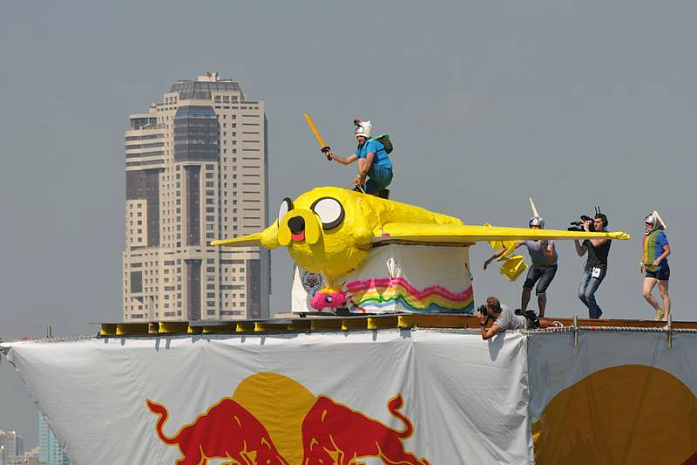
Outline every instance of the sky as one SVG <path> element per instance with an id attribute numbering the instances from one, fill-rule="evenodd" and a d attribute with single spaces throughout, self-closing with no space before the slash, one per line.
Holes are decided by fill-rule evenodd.
<path id="1" fill-rule="evenodd" d="M 301 115 L 309 112 L 328 145 L 344 156 L 354 149 L 352 119 L 372 120 L 376 132 L 389 132 L 395 146 L 392 198 L 459 217 L 467 223 L 525 227 L 531 214 L 528 198 L 533 197 L 549 228 L 563 229 L 598 204 L 610 219 L 609 229 L 632 233 L 632 241 L 612 244 L 608 274 L 596 296 L 607 318 L 652 318 L 653 312 L 641 295 L 642 278 L 638 271 L 644 215 L 657 209 L 667 224 L 672 253 L 670 286 L 675 320 L 696 320 L 686 276 L 697 251 L 689 236 L 696 231 L 694 147 L 697 95 L 696 31 L 693 25 L 697 4 L 686 1 L 619 0 L 612 2 L 563 0 L 286 2 L 207 1 L 97 2 L 67 0 L 63 2 L 11 2 L 4 5 L 0 21 L 0 218 L 0 250 L 4 261 L 0 271 L 0 339 L 41 338 L 50 324 L 56 336 L 98 333 L 98 323 L 121 320 L 121 256 L 125 242 L 124 134 L 130 114 L 146 111 L 150 103 L 160 101 L 173 82 L 210 71 L 238 81 L 249 99 L 265 101 L 269 127 L 269 218 L 274 218 L 281 200 L 323 185 L 348 186 L 356 169 L 326 162 Z M 18 430 L 28 447 L 38 445 L 36 408 L 9 363 L 0 362 L 0 429 Z M 548 291 L 548 316 L 588 315 L 576 294 L 585 260 L 576 256 L 572 243 L 558 243 L 559 271 Z M 492 294 L 517 307 L 523 279 L 509 284 L 493 269 L 481 271 L 481 264 L 493 251 L 483 243 L 470 250 L 476 303 Z M 272 312 L 289 311 L 292 263 L 284 248 L 272 252 Z"/>

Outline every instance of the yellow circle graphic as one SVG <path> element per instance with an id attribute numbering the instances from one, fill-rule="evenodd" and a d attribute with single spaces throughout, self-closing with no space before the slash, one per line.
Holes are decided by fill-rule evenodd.
<path id="1" fill-rule="evenodd" d="M 317 400 L 316 396 L 299 383 L 288 377 L 273 373 L 258 373 L 247 378 L 239 384 L 232 398 L 257 418 L 266 428 L 273 442 L 283 457 L 291 464 L 301 463 L 303 458 L 302 429 L 302 423 L 308 412 Z"/>
<path id="2" fill-rule="evenodd" d="M 660 369 L 641 365 L 626 365 L 606 369 L 596 372 L 557 394 L 546 407 L 540 420 L 532 425 L 535 459 L 536 464 L 683 464 L 697 453 L 697 399 L 690 389 L 674 376 Z"/>

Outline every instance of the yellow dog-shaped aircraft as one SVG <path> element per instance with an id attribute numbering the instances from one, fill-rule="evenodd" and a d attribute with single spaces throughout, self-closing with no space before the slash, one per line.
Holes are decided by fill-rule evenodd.
<path id="1" fill-rule="evenodd" d="M 236 238 L 214 241 L 211 245 L 236 246 L 262 246 L 272 250 L 280 245 L 286 247 L 294 261 L 305 270 L 320 273 L 325 277 L 326 286 L 320 293 L 331 294 L 342 290 L 338 279 L 361 266 L 375 245 L 384 242 L 420 245 L 442 245 L 465 246 L 480 241 L 509 241 L 543 239 L 578 239 L 605 238 L 627 240 L 631 236 L 622 232 L 587 233 L 583 232 L 466 225 L 458 218 L 433 212 L 420 207 L 384 199 L 351 190 L 333 187 L 321 187 L 302 194 L 294 201 L 286 197 L 282 202 L 277 220 L 264 231 Z"/>

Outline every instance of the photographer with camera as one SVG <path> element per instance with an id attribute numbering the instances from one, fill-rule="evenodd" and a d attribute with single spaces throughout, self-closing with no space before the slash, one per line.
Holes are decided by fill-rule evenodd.
<path id="1" fill-rule="evenodd" d="M 528 321 L 528 327 L 532 329 L 540 328 L 561 327 L 561 323 L 557 322 L 553 322 L 543 319 L 538 320 L 533 311 L 527 311 L 525 316 L 516 314 L 506 306 L 501 304 L 497 297 L 491 296 L 486 298 L 486 304 L 479 307 L 478 310 L 482 338 L 485 340 L 492 338 L 501 331 L 521 329 L 525 327 L 526 318 Z M 495 320 L 489 329 L 487 326 L 489 320 Z"/>
<path id="2" fill-rule="evenodd" d="M 604 239 L 586 239 L 581 243 L 577 240 L 574 241 L 577 254 L 581 257 L 587 253 L 588 255 L 578 293 L 579 298 L 589 310 L 589 316 L 592 320 L 600 318 L 603 312 L 596 302 L 595 293 L 607 274 L 608 255 L 611 244 L 611 240 L 603 238 Z M 587 217 L 583 221 L 583 230 L 586 232 L 605 232 L 608 224 L 607 216 L 596 209 L 596 213 L 593 220 Z"/>
<path id="3" fill-rule="evenodd" d="M 547 301 L 546 294 L 546 290 L 555 276 L 557 271 L 557 255 L 554 240 L 522 240 L 515 243 L 514 249 L 524 245 L 527 247 L 532 263 L 523 286 L 523 290 L 521 298 L 521 308 L 524 313 L 526 311 L 531 295 L 532 289 L 537 282 L 536 291 L 540 318 L 544 316 Z M 544 219 L 539 216 L 533 216 L 529 222 L 529 228 L 534 229 L 544 229 Z M 497 252 L 484 262 L 483 267 L 485 271 L 488 265 L 495 259 L 503 255 L 507 249 L 503 248 Z"/>

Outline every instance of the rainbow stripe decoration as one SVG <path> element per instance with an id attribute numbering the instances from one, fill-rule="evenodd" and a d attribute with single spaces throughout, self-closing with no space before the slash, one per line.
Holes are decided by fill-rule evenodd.
<path id="1" fill-rule="evenodd" d="M 348 300 L 352 311 L 365 312 L 364 307 L 368 306 L 381 308 L 399 304 L 409 310 L 418 313 L 460 313 L 473 314 L 474 308 L 473 289 L 471 285 L 466 289 L 460 292 L 453 292 L 439 285 L 428 286 L 422 290 L 418 290 L 406 279 L 402 277 L 391 278 L 371 279 L 346 283 L 346 289 L 349 295 Z"/>

